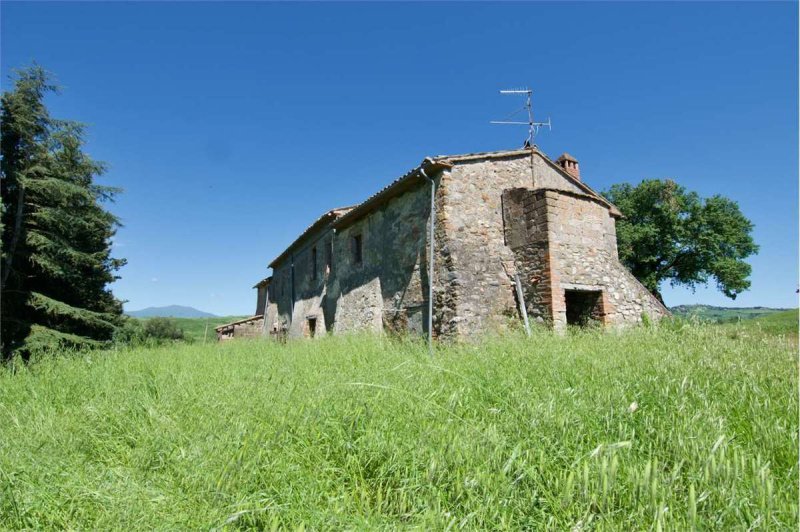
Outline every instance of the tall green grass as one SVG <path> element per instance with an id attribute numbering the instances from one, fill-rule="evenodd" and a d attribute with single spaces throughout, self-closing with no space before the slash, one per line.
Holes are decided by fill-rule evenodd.
<path id="1" fill-rule="evenodd" d="M 393 529 L 397 527 L 531 529 L 798 529 L 798 410 L 796 341 L 744 328 L 685 324 L 608 334 L 588 331 L 560 337 L 540 331 L 531 340 L 517 334 L 472 345 L 440 346 L 431 361 L 423 344 L 365 337 L 335 337 L 279 345 L 258 341 L 99 352 L 76 357 L 55 357 L 0 371 L 0 528 L 308 528 Z"/>

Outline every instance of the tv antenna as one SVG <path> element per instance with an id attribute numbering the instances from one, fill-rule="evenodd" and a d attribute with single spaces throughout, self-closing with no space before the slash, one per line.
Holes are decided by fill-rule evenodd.
<path id="1" fill-rule="evenodd" d="M 551 122 L 549 116 L 546 122 L 534 122 L 532 103 L 532 90 L 525 88 L 523 89 L 513 89 L 499 90 L 500 94 L 513 95 L 525 95 L 525 105 L 512 113 L 504 120 L 490 121 L 491 124 L 504 125 L 524 125 L 528 126 L 528 137 L 523 147 L 533 147 L 536 134 L 538 133 L 540 127 L 546 127 L 551 131 Z M 515 116 L 527 110 L 527 121 L 516 120 L 512 120 Z"/>

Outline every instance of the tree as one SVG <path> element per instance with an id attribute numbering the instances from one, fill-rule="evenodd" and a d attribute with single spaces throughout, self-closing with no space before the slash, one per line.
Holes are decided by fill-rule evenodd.
<path id="1" fill-rule="evenodd" d="M 658 299 L 663 301 L 659 289 L 663 281 L 692 288 L 713 280 L 721 292 L 731 299 L 750 287 L 751 266 L 743 260 L 759 251 L 751 236 L 753 225 L 741 212 L 736 202 L 718 195 L 703 200 L 695 192 L 689 192 L 671 180 L 644 180 L 639 185 L 617 184 L 602 194 L 618 206 L 624 216 L 616 225 L 620 259 L 631 271 Z"/>
<path id="2" fill-rule="evenodd" d="M 107 286 L 118 277 L 113 273 L 125 264 L 124 260 L 111 257 L 111 239 L 119 226 L 118 218 L 103 208 L 103 204 L 113 199 L 118 190 L 96 184 L 93 180 L 105 171 L 104 165 L 91 159 L 83 150 L 83 126 L 75 122 L 52 119 L 44 103 L 44 95 L 57 91 L 46 72 L 38 65 L 16 72 L 13 90 L 3 93 L 0 105 L 0 176 L 2 200 L 2 258 L 0 262 L 2 295 L 0 311 L 3 356 L 8 358 L 14 351 L 26 355 L 45 346 L 89 346 L 110 339 L 122 313 L 122 306 Z"/>
<path id="3" fill-rule="evenodd" d="M 156 317 L 143 320 L 130 317 L 123 317 L 121 326 L 117 328 L 113 338 L 116 343 L 130 346 L 147 345 L 156 345 L 171 341 L 191 341 L 191 338 L 187 337 L 183 328 L 173 319 L 162 317 Z"/>

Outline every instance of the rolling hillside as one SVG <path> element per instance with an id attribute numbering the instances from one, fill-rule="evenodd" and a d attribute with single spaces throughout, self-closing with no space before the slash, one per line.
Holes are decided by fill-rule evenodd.
<path id="1" fill-rule="evenodd" d="M 669 308 L 674 314 L 683 317 L 696 317 L 700 319 L 715 322 L 722 322 L 735 321 L 739 319 L 747 319 L 767 316 L 776 313 L 790 311 L 791 309 L 774 308 L 764 307 L 721 307 L 697 304 L 698 305 L 681 305 Z"/>
<path id="2" fill-rule="evenodd" d="M 202 311 L 192 307 L 177 305 L 170 305 L 161 307 L 150 307 L 140 310 L 124 312 L 129 316 L 138 318 L 161 317 L 186 318 L 214 318 L 218 316 Z"/>

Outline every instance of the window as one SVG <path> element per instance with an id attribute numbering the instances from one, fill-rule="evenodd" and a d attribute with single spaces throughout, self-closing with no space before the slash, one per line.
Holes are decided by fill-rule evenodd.
<path id="1" fill-rule="evenodd" d="M 317 250 L 316 246 L 314 247 L 313 247 L 311 252 L 312 256 L 311 260 L 312 266 L 312 279 L 316 279 L 317 277 Z"/>
<path id="2" fill-rule="evenodd" d="M 356 264 L 361 264 L 363 260 L 363 241 L 362 236 L 363 235 L 359 234 L 354 236 L 352 240 L 353 256 L 353 262 Z"/>
<path id="3" fill-rule="evenodd" d="M 311 317 L 307 318 L 307 337 L 313 338 L 315 336 L 317 323 L 317 318 L 315 317 Z"/>
<path id="4" fill-rule="evenodd" d="M 332 241 L 326 244 L 326 272 L 331 273 L 333 265 L 333 245 Z"/>

